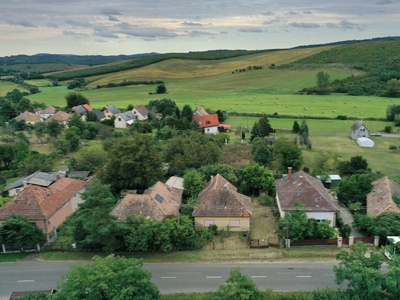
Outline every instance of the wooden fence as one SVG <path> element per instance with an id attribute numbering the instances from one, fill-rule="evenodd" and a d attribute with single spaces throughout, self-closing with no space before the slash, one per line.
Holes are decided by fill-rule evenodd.
<path id="1" fill-rule="evenodd" d="M 307 240 L 291 241 L 290 245 L 293 246 L 307 246 L 326 245 L 337 245 L 337 238 L 332 238 L 334 239 L 313 239 Z"/>
<path id="2" fill-rule="evenodd" d="M 272 247 L 279 248 L 282 246 L 278 237 L 267 237 L 269 238 L 259 239 L 252 239 L 250 242 L 250 248 L 252 249 L 263 248 L 267 248 Z"/>

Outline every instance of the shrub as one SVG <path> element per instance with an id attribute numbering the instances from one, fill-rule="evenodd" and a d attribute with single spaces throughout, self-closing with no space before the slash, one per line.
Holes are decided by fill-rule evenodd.
<path id="1" fill-rule="evenodd" d="M 398 147 L 394 145 L 390 145 L 389 148 L 389 150 L 393 151 L 397 151 L 398 149 Z"/>
<path id="2" fill-rule="evenodd" d="M 384 132 L 388 133 L 392 133 L 392 126 L 386 126 L 385 125 Z"/>

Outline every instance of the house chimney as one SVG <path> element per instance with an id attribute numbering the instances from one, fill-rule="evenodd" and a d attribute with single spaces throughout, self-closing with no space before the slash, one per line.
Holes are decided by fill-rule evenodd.
<path id="1" fill-rule="evenodd" d="M 291 180 L 292 178 L 292 167 L 288 167 L 288 175 L 287 173 L 288 180 Z"/>
<path id="2" fill-rule="evenodd" d="M 213 182 L 213 180 L 214 176 L 211 176 L 211 182 Z"/>
<path id="3" fill-rule="evenodd" d="M 299 182 L 302 183 L 303 181 L 303 176 L 299 176 Z"/>
<path id="4" fill-rule="evenodd" d="M 61 178 L 59 174 L 57 174 L 56 177 L 56 181 L 60 180 Z"/>
<path id="5" fill-rule="evenodd" d="M 23 186 L 24 188 L 27 187 L 27 181 L 23 181 Z"/>
<path id="6" fill-rule="evenodd" d="M 225 190 L 227 189 L 228 185 L 228 183 L 225 183 L 223 186 Z"/>

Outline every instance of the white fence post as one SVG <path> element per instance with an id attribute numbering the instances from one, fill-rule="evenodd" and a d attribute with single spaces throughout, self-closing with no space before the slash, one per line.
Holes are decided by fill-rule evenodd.
<path id="1" fill-rule="evenodd" d="M 375 236 L 374 239 L 374 247 L 378 247 L 379 245 L 379 236 Z"/>
<path id="2" fill-rule="evenodd" d="M 353 245 L 354 241 L 354 237 L 350 236 L 352 237 L 349 237 L 349 248 Z"/>
<path id="3" fill-rule="evenodd" d="M 5 244 L 2 244 L 2 247 L 3 253 L 6 253 L 6 249 Z"/>
<path id="4" fill-rule="evenodd" d="M 337 240 L 337 244 L 338 248 L 342 248 L 342 242 L 343 244 L 342 237 L 338 237 Z"/>

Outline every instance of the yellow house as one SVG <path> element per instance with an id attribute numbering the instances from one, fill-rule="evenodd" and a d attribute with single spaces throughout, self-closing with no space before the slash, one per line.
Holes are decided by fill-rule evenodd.
<path id="1" fill-rule="evenodd" d="M 44 121 L 43 120 L 41 116 L 30 112 L 28 111 L 24 111 L 26 112 L 22 113 L 15 118 L 17 121 L 26 120 L 24 121 L 28 124 L 34 124 L 40 122 Z"/>
<path id="2" fill-rule="evenodd" d="M 196 230 L 199 230 L 204 227 L 216 224 L 219 229 L 229 227 L 231 231 L 248 231 L 250 228 L 250 218 L 252 214 L 251 198 L 237 192 L 237 188 L 219 174 L 215 176 L 212 176 L 210 180 L 199 194 L 198 197 L 198 205 L 196 206 L 192 215 L 195 219 Z"/>

